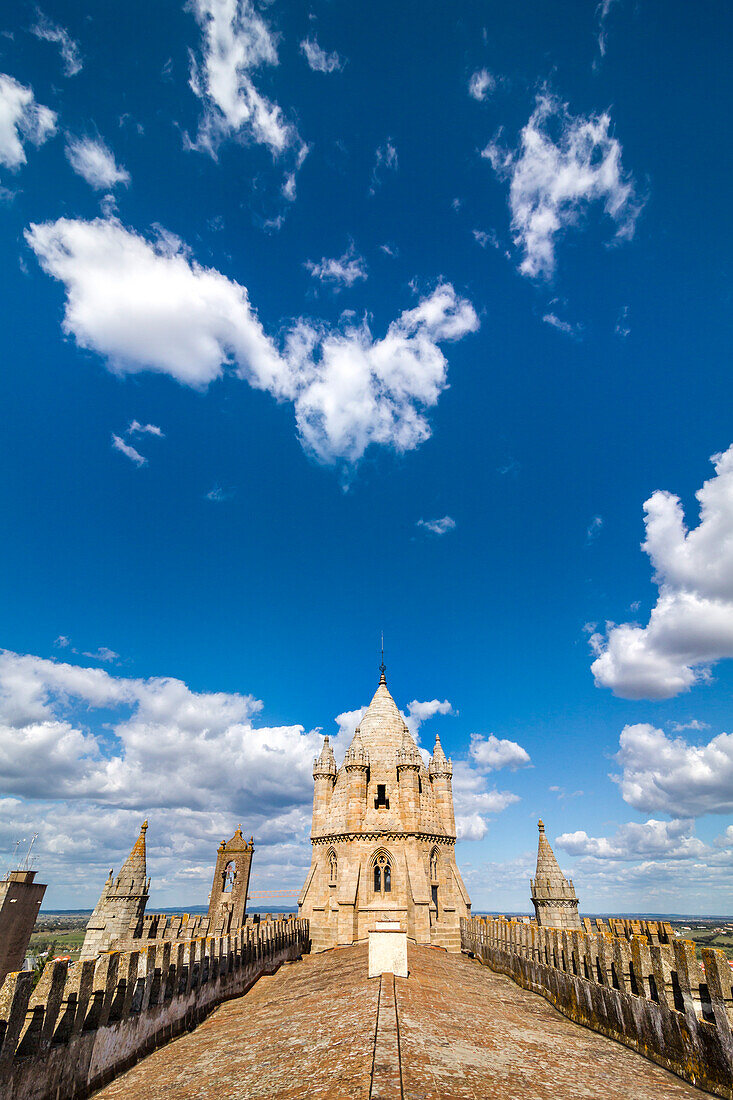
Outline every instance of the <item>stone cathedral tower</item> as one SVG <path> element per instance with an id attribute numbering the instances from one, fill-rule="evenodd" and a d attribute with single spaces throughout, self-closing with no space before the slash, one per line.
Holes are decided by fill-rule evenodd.
<path id="1" fill-rule="evenodd" d="M 579 904 L 572 881 L 563 875 L 550 844 L 546 837 L 544 824 L 540 819 L 538 823 L 539 835 L 536 874 L 534 880 L 530 879 L 532 901 L 535 909 L 538 926 L 569 930 L 581 930 L 581 925 L 578 910 Z"/>
<path id="2" fill-rule="evenodd" d="M 341 767 L 337 768 L 328 736 L 313 766 L 314 788 L 312 836 L 312 861 L 299 901 L 299 916 L 309 918 L 313 951 L 363 940 L 378 919 L 398 920 L 408 936 L 420 943 L 439 945 L 456 952 L 460 950 L 460 918 L 470 915 L 470 901 L 455 861 L 456 835 L 452 791 L 452 763 L 444 755 L 438 736 L 428 769 L 386 685 L 384 664 L 378 688 L 353 737 Z"/>

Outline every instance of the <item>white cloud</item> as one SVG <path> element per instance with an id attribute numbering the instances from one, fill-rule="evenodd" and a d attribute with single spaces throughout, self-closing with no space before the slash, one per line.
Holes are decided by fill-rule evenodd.
<path id="1" fill-rule="evenodd" d="M 571 855 L 590 855 L 600 859 L 631 861 L 642 859 L 687 859 L 703 856 L 707 850 L 706 845 L 694 835 L 694 821 L 676 819 L 668 822 L 650 819 L 644 823 L 631 822 L 620 826 L 613 837 L 593 837 L 582 831 L 562 834 L 555 839 L 555 846 Z"/>
<path id="2" fill-rule="evenodd" d="M 502 812 L 509 806 L 519 801 L 519 796 L 512 792 L 486 788 L 486 778 L 464 761 L 455 761 L 453 767 L 453 792 L 457 834 L 459 839 L 468 840 L 481 840 L 488 830 L 488 823 L 485 815 L 492 815 Z"/>
<path id="3" fill-rule="evenodd" d="M 426 701 L 413 700 L 407 704 L 407 713 L 403 716 L 408 727 L 415 738 L 419 743 L 419 731 L 422 724 L 437 715 L 452 715 L 456 713 L 448 700 L 441 701 L 437 699 Z"/>
<path id="4" fill-rule="evenodd" d="M 475 229 L 472 232 L 473 236 L 476 241 L 482 248 L 486 248 L 490 246 L 495 248 L 499 248 L 500 244 L 497 236 L 494 230 L 486 231 Z"/>
<path id="5" fill-rule="evenodd" d="M 255 87 L 253 75 L 262 65 L 278 65 L 276 38 L 268 24 L 249 0 L 191 0 L 190 6 L 202 30 L 201 57 L 191 56 L 190 87 L 203 102 L 204 110 L 194 147 L 216 157 L 219 144 L 228 137 L 236 136 L 266 145 L 274 157 L 282 154 L 288 147 L 301 144 L 294 126 L 286 120 L 280 107 L 263 96 Z"/>
<path id="6" fill-rule="evenodd" d="M 443 517 L 430 520 L 419 519 L 416 523 L 417 527 L 421 528 L 438 537 L 443 535 L 456 528 L 456 521 L 451 517 L 447 515 Z"/>
<path id="7" fill-rule="evenodd" d="M 469 81 L 468 90 L 470 96 L 478 101 L 484 101 L 491 92 L 493 92 L 496 86 L 496 79 L 488 70 L 484 68 L 473 73 Z"/>
<path id="8" fill-rule="evenodd" d="M 614 329 L 615 333 L 623 339 L 627 338 L 630 334 L 629 319 L 630 310 L 628 305 L 624 305 L 621 309 Z"/>
<path id="9" fill-rule="evenodd" d="M 597 39 L 601 58 L 605 56 L 607 48 L 607 28 L 606 23 L 611 9 L 616 0 L 601 0 L 596 9 L 596 14 L 598 29 Z"/>
<path id="10" fill-rule="evenodd" d="M 117 165 L 113 154 L 101 139 L 84 138 L 76 138 L 69 136 L 67 140 L 66 155 L 72 169 L 92 187 L 99 190 L 108 190 L 119 184 L 129 184 L 130 176 L 125 168 Z"/>
<path id="11" fill-rule="evenodd" d="M 604 522 L 602 516 L 596 515 L 591 520 L 586 530 L 586 544 L 592 543 L 599 535 L 603 527 Z"/>
<path id="12" fill-rule="evenodd" d="M 699 526 L 688 531 L 680 499 L 667 491 L 656 491 L 644 504 L 646 537 L 642 547 L 651 559 L 659 595 L 646 628 L 633 623 L 607 624 L 606 635 L 594 634 L 590 640 L 596 658 L 591 667 L 597 685 L 611 688 L 616 695 L 626 698 L 669 698 L 711 679 L 710 666 L 719 659 L 733 656 L 733 445 L 725 453 L 712 456 L 715 473 L 696 494 L 701 509 Z"/>
<path id="13" fill-rule="evenodd" d="M 397 150 L 390 137 L 385 142 L 376 149 L 375 154 L 375 162 L 372 172 L 371 183 L 369 194 L 374 195 L 376 191 L 383 181 L 383 175 L 385 170 L 397 171 L 399 164 Z"/>
<path id="14" fill-rule="evenodd" d="M 68 637 L 64 635 L 59 635 L 54 642 L 54 646 L 60 648 L 65 648 L 70 645 L 70 641 Z"/>
<path id="15" fill-rule="evenodd" d="M 684 722 L 671 721 L 669 724 L 672 731 L 678 733 L 690 729 L 690 730 L 701 731 L 709 728 L 709 724 L 705 722 L 695 719 Z"/>
<path id="16" fill-rule="evenodd" d="M 546 91 L 537 96 L 535 109 L 523 130 L 516 151 L 505 150 L 495 138 L 482 152 L 500 178 L 509 180 L 509 200 L 515 244 L 524 254 L 518 269 L 523 275 L 549 279 L 554 273 L 556 262 L 555 252 L 558 236 L 581 222 L 581 217 L 592 203 L 602 202 L 604 211 L 616 224 L 616 239 L 629 239 L 633 236 L 635 221 L 640 209 L 631 177 L 624 171 L 621 163 L 622 145 L 610 134 L 611 120 L 608 113 L 587 116 L 571 116 L 567 105 Z"/>
<path id="17" fill-rule="evenodd" d="M 646 812 L 662 812 L 675 817 L 695 817 L 707 813 L 733 814 L 733 734 L 722 733 L 699 745 L 692 744 L 683 737 L 670 738 L 661 730 L 647 723 L 625 726 L 619 740 L 620 747 L 616 759 L 622 770 L 621 775 L 613 777 L 619 784 L 624 800 L 636 809 Z"/>
<path id="18" fill-rule="evenodd" d="M 522 746 L 510 740 L 497 738 L 493 733 L 485 737 L 476 733 L 472 733 L 470 739 L 469 755 L 481 771 L 498 770 L 507 766 L 513 771 L 519 768 L 532 766 L 530 756 Z"/>
<path id="19" fill-rule="evenodd" d="M 21 84 L 9 75 L 0 74 L 0 163 L 13 171 L 26 163 L 25 141 L 39 147 L 56 132 L 56 114 L 47 107 L 36 103 L 32 89 Z"/>
<path id="20" fill-rule="evenodd" d="M 115 663 L 119 658 L 119 654 L 105 646 L 101 646 L 94 652 L 84 652 L 82 655 L 88 658 L 101 661 L 105 663 Z"/>
<path id="21" fill-rule="evenodd" d="M 342 70 L 345 64 L 336 51 L 329 53 L 321 48 L 315 38 L 307 38 L 300 42 L 300 50 L 304 55 L 311 70 L 323 73 L 330 73 Z"/>
<path id="22" fill-rule="evenodd" d="M 112 433 L 112 447 L 124 455 L 139 467 L 147 464 L 147 458 L 142 455 L 136 448 L 114 433 Z"/>
<path id="23" fill-rule="evenodd" d="M 340 258 L 330 258 L 323 257 L 320 262 L 306 261 L 305 266 L 313 277 L 324 283 L 329 283 L 337 288 L 344 287 L 350 287 L 359 280 L 366 280 L 368 276 L 367 266 L 364 257 L 356 253 L 352 242 Z"/>
<path id="24" fill-rule="evenodd" d="M 211 502 L 218 503 L 226 502 L 234 497 L 235 493 L 235 489 L 225 489 L 218 486 L 215 486 L 205 494 L 205 499 Z"/>
<path id="25" fill-rule="evenodd" d="M 265 332 L 249 300 L 248 289 L 191 259 L 180 241 L 161 230 L 153 242 L 123 227 L 117 220 L 60 220 L 30 227 L 25 238 L 48 274 L 64 283 L 67 294 L 63 328 L 82 347 L 104 356 L 112 370 L 121 374 L 150 370 L 167 374 L 185 384 L 202 390 L 229 369 L 252 386 L 293 404 L 298 433 L 304 448 L 320 462 L 356 464 L 370 445 L 379 444 L 403 453 L 416 448 L 432 434 L 425 411 L 435 405 L 447 383 L 447 362 L 438 344 L 459 339 L 479 326 L 473 306 L 444 282 L 393 321 L 382 339 L 374 339 L 367 320 L 357 323 L 345 316 L 337 328 L 300 318 L 284 334 L 282 351 Z"/>
<path id="26" fill-rule="evenodd" d="M 63 64 L 64 75 L 70 77 L 79 73 L 82 68 L 81 53 L 77 42 L 73 40 L 67 31 L 59 25 L 54 23 L 42 12 L 38 11 L 36 22 L 30 29 L 31 33 L 38 38 L 58 45 Z"/>
<path id="27" fill-rule="evenodd" d="M 159 426 L 149 423 L 144 425 L 135 419 L 129 425 L 127 429 L 127 435 L 149 434 L 159 438 L 165 438 L 164 434 Z"/>
<path id="28" fill-rule="evenodd" d="M 583 326 L 578 323 L 574 324 L 560 318 L 554 312 L 548 312 L 542 316 L 542 321 L 566 335 L 570 336 L 577 339 L 581 337 L 583 332 Z"/>

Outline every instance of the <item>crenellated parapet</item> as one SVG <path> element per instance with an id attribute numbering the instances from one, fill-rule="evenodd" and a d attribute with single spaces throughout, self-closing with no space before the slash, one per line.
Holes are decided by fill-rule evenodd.
<path id="1" fill-rule="evenodd" d="M 124 1070 L 139 1057 L 201 1021 L 220 1001 L 243 994 L 261 975 L 272 973 L 285 961 L 294 960 L 310 949 L 308 921 L 293 918 L 279 921 L 248 922 L 232 934 L 152 943 L 139 949 L 105 952 L 96 959 L 72 963 L 60 961 L 48 965 L 34 991 L 32 973 L 16 972 L 9 974 L 0 988 L 0 1100 L 17 1100 L 21 1097 L 48 1100 L 59 1097 L 84 1096 Z"/>
<path id="2" fill-rule="evenodd" d="M 617 936 L 602 928 L 594 931 L 551 928 L 500 918 L 461 919 L 461 948 L 495 970 L 511 976 L 519 985 L 545 997 L 553 1006 L 573 1021 L 615 1039 L 695 1085 L 727 1100 L 733 1097 L 733 999 L 731 968 L 723 951 L 703 947 L 701 964 L 693 942 L 671 938 L 665 943 L 660 937 L 667 934 L 667 922 L 637 922 L 647 926 L 641 935 Z"/>

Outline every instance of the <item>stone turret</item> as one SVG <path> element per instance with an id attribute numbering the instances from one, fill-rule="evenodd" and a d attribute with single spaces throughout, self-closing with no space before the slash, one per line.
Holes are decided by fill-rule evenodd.
<path id="1" fill-rule="evenodd" d="M 452 791 L 452 761 L 446 757 L 441 745 L 439 735 L 436 734 L 435 746 L 429 769 L 429 774 L 436 796 L 438 807 L 446 832 L 455 836 L 455 822 Z"/>
<path id="2" fill-rule="evenodd" d="M 111 870 L 96 907 L 88 924 L 80 959 L 94 958 L 100 953 L 107 950 L 116 941 L 140 932 L 149 895 L 150 879 L 146 877 L 146 845 L 145 836 L 148 825 L 144 820 L 139 836 L 116 878 Z"/>
<path id="3" fill-rule="evenodd" d="M 404 730 L 402 745 L 396 754 L 396 766 L 398 782 L 401 798 L 402 821 L 403 827 L 407 830 L 414 830 L 417 826 L 419 817 L 421 786 L 420 770 L 423 765 L 419 751 L 407 729 Z"/>
<path id="4" fill-rule="evenodd" d="M 578 910 L 578 902 L 572 881 L 563 875 L 550 844 L 546 836 L 544 823 L 540 819 L 538 823 L 539 835 L 536 874 L 534 879 L 530 879 L 532 900 L 535 910 L 538 926 L 569 930 L 581 930 L 581 925 Z"/>
<path id="5" fill-rule="evenodd" d="M 344 767 L 347 777 L 347 816 L 346 827 L 348 831 L 353 832 L 360 830 L 366 807 L 367 789 L 367 777 L 369 769 L 369 754 L 364 748 L 359 727 L 356 728 L 351 744 L 345 755 Z"/>
<path id="6" fill-rule="evenodd" d="M 314 794 L 312 828 L 313 834 L 319 833 L 327 820 L 328 809 L 337 771 L 335 760 L 329 737 L 325 736 L 321 753 L 315 758 L 313 767 L 314 787 Z"/>

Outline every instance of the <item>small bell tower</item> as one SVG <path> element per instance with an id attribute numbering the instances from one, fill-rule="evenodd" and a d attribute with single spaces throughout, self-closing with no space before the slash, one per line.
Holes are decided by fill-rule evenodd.
<path id="1" fill-rule="evenodd" d="M 244 839 L 240 825 L 236 830 L 234 836 L 228 841 L 223 841 L 218 849 L 208 913 L 210 934 L 224 935 L 241 927 L 245 920 L 248 888 L 252 857 L 254 850 L 253 837 L 248 844 Z"/>

